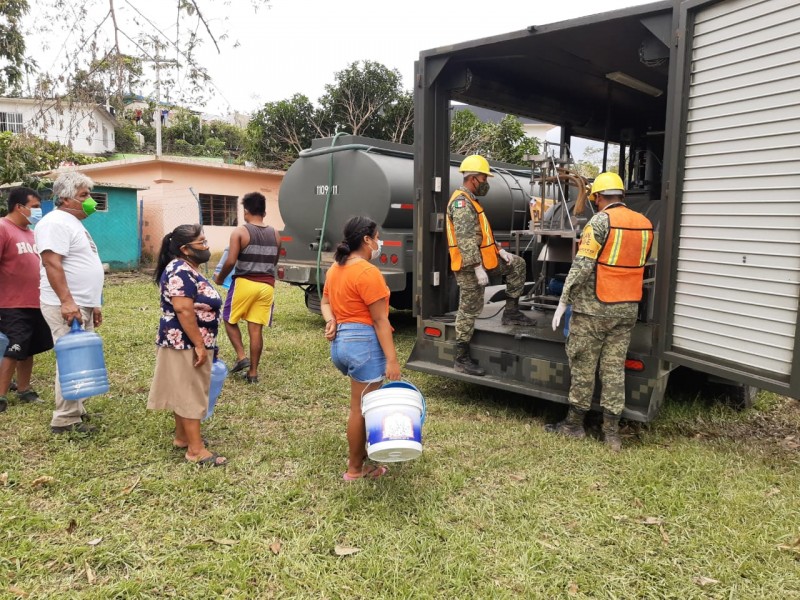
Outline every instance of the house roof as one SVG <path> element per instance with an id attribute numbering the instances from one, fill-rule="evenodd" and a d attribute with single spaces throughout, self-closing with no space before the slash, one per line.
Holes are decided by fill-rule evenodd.
<path id="1" fill-rule="evenodd" d="M 102 115 L 111 121 L 116 126 L 117 120 L 103 105 L 79 102 L 75 102 L 68 99 L 64 99 L 44 98 L 46 99 L 32 98 L 0 97 L 0 102 L 7 101 L 19 104 L 35 105 L 39 105 L 45 108 L 55 108 L 57 104 L 61 103 L 64 108 L 75 108 L 92 110 L 96 110 Z"/>
<path id="2" fill-rule="evenodd" d="M 44 173 L 46 175 L 78 170 L 86 173 L 101 172 L 109 168 L 116 168 L 131 165 L 140 165 L 150 163 L 160 163 L 186 165 L 210 169 L 214 169 L 283 176 L 286 171 L 229 164 L 220 162 L 212 162 L 203 158 L 176 156 L 164 156 L 158 157 L 151 155 L 146 155 L 86 165 L 63 167 Z"/>

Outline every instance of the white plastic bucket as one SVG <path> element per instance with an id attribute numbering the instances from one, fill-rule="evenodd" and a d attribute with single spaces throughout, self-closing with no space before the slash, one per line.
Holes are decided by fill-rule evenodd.
<path id="1" fill-rule="evenodd" d="M 422 452 L 421 429 L 426 413 L 424 397 L 412 383 L 401 381 L 387 383 L 379 389 L 366 393 L 362 399 L 362 413 L 365 419 L 367 438 L 367 452 L 370 459 L 379 462 L 400 462 L 414 459 L 420 456 Z"/>

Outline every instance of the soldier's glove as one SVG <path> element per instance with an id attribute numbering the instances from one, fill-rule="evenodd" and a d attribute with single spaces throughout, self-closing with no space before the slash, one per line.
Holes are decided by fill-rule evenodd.
<path id="1" fill-rule="evenodd" d="M 475 267 L 475 274 L 477 278 L 478 284 L 482 286 L 487 286 L 489 282 L 489 278 L 487 273 L 482 266 Z"/>
<path id="2" fill-rule="evenodd" d="M 554 314 L 552 321 L 552 327 L 553 331 L 557 330 L 561 322 L 561 320 L 567 308 L 567 304 L 563 302 L 559 302 Z"/>
<path id="3" fill-rule="evenodd" d="M 514 255 L 508 252 L 504 249 L 500 248 L 498 253 L 501 259 L 505 261 L 507 264 L 511 264 Z"/>

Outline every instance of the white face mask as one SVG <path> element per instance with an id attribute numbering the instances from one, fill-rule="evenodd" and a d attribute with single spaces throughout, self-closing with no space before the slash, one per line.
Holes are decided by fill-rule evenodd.
<path id="1" fill-rule="evenodd" d="M 376 249 L 372 250 L 371 256 L 371 260 L 375 260 L 376 259 L 380 256 L 383 245 L 383 241 L 379 240 L 376 240 L 377 245 Z"/>

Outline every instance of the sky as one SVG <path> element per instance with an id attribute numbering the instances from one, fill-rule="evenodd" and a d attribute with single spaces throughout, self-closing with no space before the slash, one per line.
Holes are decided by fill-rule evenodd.
<path id="1" fill-rule="evenodd" d="M 333 82 L 335 73 L 355 61 L 369 59 L 400 71 L 405 89 L 412 89 L 413 65 L 420 51 L 523 29 L 531 25 L 550 23 L 646 3 L 640 0 L 561 0 L 553 3 L 540 0 L 461 0 L 454 2 L 431 0 L 407 0 L 397 3 L 374 0 L 270 0 L 268 8 L 253 9 L 253 0 L 197 0 L 215 34 L 227 32 L 228 38 L 220 43 L 221 53 L 217 53 L 209 40 L 204 43 L 199 55 L 213 79 L 205 111 L 222 115 L 233 111 L 252 112 L 267 102 L 286 99 L 297 93 L 305 94 L 313 103 L 323 94 L 325 85 Z M 57 62 L 58 52 L 78 36 L 69 27 L 44 34 L 34 23 L 41 23 L 43 15 L 37 13 L 37 2 L 31 2 L 29 50 L 45 70 Z M 150 23 L 173 37 L 175 30 L 175 3 L 164 0 L 113 0 L 118 20 L 147 18 Z M 82 5 L 90 7 L 85 26 L 89 32 L 108 12 L 109 0 L 85 0 Z M 155 95 L 155 89 L 143 90 L 146 95 Z M 164 98 L 170 90 L 161 90 Z"/>
<path id="2" fill-rule="evenodd" d="M 374 0 L 270 0 L 268 7 L 253 10 L 254 0 L 198 0 L 211 29 L 218 35 L 226 33 L 218 54 L 207 37 L 199 51 L 199 61 L 213 77 L 205 107 L 194 106 L 209 115 L 227 116 L 234 111 L 249 113 L 256 111 L 268 102 L 286 99 L 297 93 L 305 94 L 314 104 L 324 92 L 324 85 L 334 83 L 334 74 L 356 61 L 368 59 L 400 71 L 405 89 L 412 89 L 414 63 L 421 51 L 524 29 L 529 26 L 546 24 L 647 3 L 643 0 L 561 0 L 554 2 L 539 0 L 461 0 L 454 2 L 431 0 L 406 0 L 396 3 Z M 48 17 L 46 12 L 37 14 L 38 3 L 31 1 L 32 11 L 29 20 L 28 48 L 43 69 L 52 69 L 67 54 L 64 49 L 77 40 L 78 34 L 71 27 L 42 34 L 37 24 Z M 174 37 L 175 29 L 175 3 L 164 0 L 114 0 L 118 21 L 135 18 Z M 84 0 L 82 5 L 90 8 L 84 26 L 90 32 L 108 13 L 109 0 Z M 161 99 L 175 97 L 175 90 L 161 89 Z M 96 36 L 101 46 L 110 43 L 101 30 Z M 142 89 L 143 95 L 155 97 L 155 87 Z M 557 141 L 558 132 L 547 138 Z"/>

